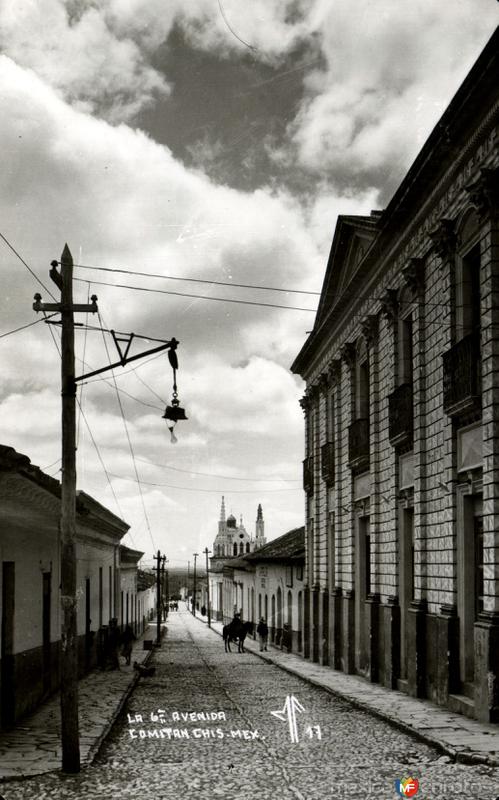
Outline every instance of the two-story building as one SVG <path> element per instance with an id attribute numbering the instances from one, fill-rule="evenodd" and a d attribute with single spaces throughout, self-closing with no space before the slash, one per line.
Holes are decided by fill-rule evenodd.
<path id="1" fill-rule="evenodd" d="M 291 368 L 306 380 L 304 486 L 306 495 L 306 587 L 304 591 L 304 656 L 430 700 L 484 721 L 499 721 L 499 347 L 498 69 L 499 37 L 497 30 L 436 126 L 386 209 L 363 216 L 339 216 L 335 232 L 314 327 Z"/>

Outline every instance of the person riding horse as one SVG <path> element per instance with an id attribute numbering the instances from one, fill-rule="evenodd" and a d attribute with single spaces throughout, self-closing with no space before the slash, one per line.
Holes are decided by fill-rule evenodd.
<path id="1" fill-rule="evenodd" d="M 235 613 L 231 623 L 223 627 L 223 637 L 226 652 L 231 652 L 230 643 L 232 639 L 233 642 L 238 641 L 238 652 L 244 652 L 244 641 L 248 633 L 252 630 L 253 626 L 252 622 L 242 622 L 240 613 Z"/>

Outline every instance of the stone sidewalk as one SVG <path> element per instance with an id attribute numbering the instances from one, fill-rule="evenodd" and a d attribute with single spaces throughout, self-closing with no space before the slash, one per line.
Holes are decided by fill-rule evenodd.
<path id="1" fill-rule="evenodd" d="M 354 706 L 374 714 L 398 727 L 405 732 L 435 747 L 457 762 L 485 764 L 491 766 L 499 766 L 499 725 L 483 724 L 434 705 L 427 701 L 413 698 L 401 692 L 390 690 L 354 675 L 346 675 L 339 671 L 306 660 L 295 654 L 289 654 L 270 644 L 268 652 L 259 653 L 259 643 L 248 637 L 245 641 L 245 649 L 293 674 L 346 700 Z M 222 635 L 222 623 L 212 621 L 212 630 Z M 201 623 L 207 623 L 207 618 L 200 616 L 198 611 L 197 617 Z"/>
<path id="2" fill-rule="evenodd" d="M 26 717 L 11 731 L 0 733 L 0 780 L 21 779 L 61 769 L 62 757 L 60 735 L 60 695 L 58 691 L 32 714 Z M 138 679 L 138 673 L 120 657 L 120 670 L 108 671 L 94 670 L 79 681 L 79 709 L 80 755 L 82 766 L 90 764 L 98 751 Z M 143 650 L 143 639 L 156 639 L 156 625 L 151 624 L 133 644 L 131 664 L 135 661 L 143 663 L 150 657 L 152 650 Z"/>

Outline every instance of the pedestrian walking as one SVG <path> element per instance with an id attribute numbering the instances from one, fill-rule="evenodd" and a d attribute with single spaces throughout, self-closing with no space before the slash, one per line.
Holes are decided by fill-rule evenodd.
<path id="1" fill-rule="evenodd" d="M 130 666 L 133 643 L 136 639 L 136 637 L 130 625 L 126 625 L 126 626 L 121 638 L 122 648 L 122 654 L 125 658 L 126 664 Z"/>
<path id="2" fill-rule="evenodd" d="M 267 651 L 268 633 L 268 627 L 263 617 L 261 617 L 257 627 L 257 632 L 259 639 L 259 646 L 260 652 Z"/>

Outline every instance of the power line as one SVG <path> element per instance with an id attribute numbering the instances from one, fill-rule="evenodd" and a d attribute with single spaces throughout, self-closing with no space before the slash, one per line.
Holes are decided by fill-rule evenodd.
<path id="1" fill-rule="evenodd" d="M 35 279 L 44 289 L 55 302 L 57 302 L 55 297 L 36 274 L 29 266 L 26 262 L 14 247 L 8 240 L 4 235 L 4 234 L 0 232 L 0 237 L 26 268 Z"/>
<path id="2" fill-rule="evenodd" d="M 128 374 L 132 372 L 136 372 L 139 368 L 164 355 L 164 353 L 158 353 L 143 361 L 141 363 L 138 367 L 127 369 L 129 370 L 122 371 L 116 375 L 115 374 L 115 379 L 121 378 Z M 91 384 L 95 382 L 100 382 L 102 381 L 107 382 L 105 378 L 100 377 L 98 378 L 94 378 L 90 380 L 84 381 L 85 385 Z M 137 397 L 133 399 L 138 399 Z"/>
<path id="3" fill-rule="evenodd" d="M 182 282 L 190 282 L 214 285 L 227 286 L 233 288 L 241 288 L 286 293 L 302 294 L 320 296 L 320 292 L 316 292 L 304 290 L 289 289 L 259 285 L 254 285 L 240 284 L 232 282 L 225 282 L 205 279 L 191 278 L 138 271 L 121 268 L 110 268 L 88 265 L 76 264 L 73 266 L 83 269 L 88 269 L 98 271 L 123 274 L 167 280 L 174 280 Z"/>
<path id="4" fill-rule="evenodd" d="M 156 487 L 165 487 L 170 489 L 194 492 L 213 493 L 218 494 L 223 493 L 224 489 L 208 489 L 196 487 L 190 487 L 171 485 L 167 483 L 159 482 L 152 482 L 128 476 L 121 476 L 113 473 L 109 473 L 116 479 L 135 482 L 139 485 L 144 485 Z M 244 494 L 253 494 L 287 492 L 294 492 L 299 491 L 298 487 L 290 489 L 269 489 L 265 490 L 261 489 L 257 490 L 239 490 L 231 489 L 231 494 L 237 493 Z"/>
<path id="5" fill-rule="evenodd" d="M 33 326 L 46 320 L 43 318 L 39 318 L 32 322 L 19 327 L 10 331 L 0 334 L 0 338 L 3 338 Z M 55 316 L 57 312 L 45 318 L 49 319 L 54 316 Z"/>
<path id="6" fill-rule="evenodd" d="M 106 477 L 108 484 L 110 488 L 121 518 L 124 516 L 117 498 L 111 481 L 99 449 L 87 419 L 80 405 L 78 398 L 76 398 L 80 411 L 82 417 L 85 423 L 93 445 Z M 52 326 L 49 326 L 49 330 L 53 341 L 60 358 L 62 357 L 61 350 L 55 336 Z M 131 533 L 130 535 L 132 539 Z"/>
<path id="7" fill-rule="evenodd" d="M 206 300 L 225 302 L 262 307 L 310 312 L 315 314 L 318 309 L 309 308 L 245 300 L 238 299 L 178 292 L 153 288 L 112 283 L 101 281 L 92 281 L 93 284 L 136 291 L 155 293 L 184 297 Z M 399 299 L 398 304 L 415 305 L 422 305 L 427 308 L 433 307 L 438 308 L 448 308 L 450 303 L 444 303 L 421 300 Z M 364 299 L 365 295 L 352 292 L 345 292 L 345 298 L 350 299 Z M 384 297 L 374 297 L 372 302 L 382 302 Z M 74 281 L 87 282 L 84 278 L 75 278 Z M 462 307 L 471 307 L 471 304 L 462 304 Z"/>
<path id="8" fill-rule="evenodd" d="M 300 479 L 268 478 L 250 478 L 230 476 L 211 473 L 198 472 L 191 470 L 182 469 L 164 464 L 160 464 L 146 459 L 137 458 L 137 460 L 147 464 L 187 474 L 224 479 L 240 481 L 263 482 L 301 482 Z"/>
<path id="9" fill-rule="evenodd" d="M 116 382 L 114 378 L 114 371 L 112 368 L 111 373 L 115 385 L 116 395 L 128 443 L 133 465 L 142 506 L 147 529 L 154 549 L 156 548 L 146 508 L 137 468 L 134 452 L 120 396 Z M 104 333 L 102 333 L 105 348 L 109 363 L 111 365 L 111 360 Z M 100 312 L 98 312 L 99 321 L 102 326 L 102 320 Z"/>
<path id="10" fill-rule="evenodd" d="M 189 293 L 184 293 L 166 290 L 154 289 L 146 287 L 125 285 L 99 281 L 92 281 L 92 285 L 100 285 L 137 291 L 170 295 L 207 300 L 233 303 L 247 305 L 290 310 L 304 311 L 312 313 L 316 313 L 316 309 L 297 307 L 253 301 L 211 296 L 206 296 Z M 76 278 L 74 280 L 87 283 L 86 279 Z"/>

